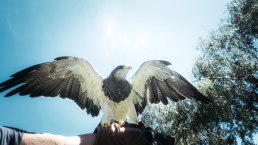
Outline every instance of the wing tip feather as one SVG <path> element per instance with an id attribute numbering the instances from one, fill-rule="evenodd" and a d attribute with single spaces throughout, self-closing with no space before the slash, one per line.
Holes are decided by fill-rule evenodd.
<path id="1" fill-rule="evenodd" d="M 70 58 L 72 56 L 60 56 L 62 57 L 58 57 L 53 60 L 61 60 Z"/>
<path id="2" fill-rule="evenodd" d="M 211 103 L 214 104 L 214 101 L 208 97 L 200 93 L 196 93 L 198 94 L 194 95 L 194 97 L 192 97 L 198 101 L 201 101 L 202 103 L 209 104 Z"/>
<path id="3" fill-rule="evenodd" d="M 163 60 L 159 60 L 161 63 L 167 66 L 172 65 L 170 62 Z"/>

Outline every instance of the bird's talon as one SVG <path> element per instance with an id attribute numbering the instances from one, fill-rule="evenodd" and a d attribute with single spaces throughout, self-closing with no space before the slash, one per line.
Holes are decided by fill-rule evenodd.
<path id="1" fill-rule="evenodd" d="M 110 124 L 110 125 L 115 124 L 121 126 L 125 125 L 125 122 L 124 121 L 120 121 L 112 120 Z"/>
<path id="2" fill-rule="evenodd" d="M 104 123 L 103 126 L 100 127 L 106 127 L 110 126 L 106 123 Z"/>
<path id="3" fill-rule="evenodd" d="M 123 121 L 118 121 L 117 124 L 121 126 L 122 126 L 126 123 Z"/>

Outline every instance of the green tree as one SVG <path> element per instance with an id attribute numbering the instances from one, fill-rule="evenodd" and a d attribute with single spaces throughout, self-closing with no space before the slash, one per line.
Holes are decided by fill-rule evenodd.
<path id="1" fill-rule="evenodd" d="M 228 6 L 228 16 L 219 27 L 216 31 L 211 32 L 206 38 L 200 40 L 197 48 L 201 53 L 194 66 L 193 71 L 195 82 L 201 92 L 214 100 L 215 105 L 207 105 L 193 101 L 188 100 L 175 104 L 166 107 L 158 105 L 150 106 L 142 116 L 142 120 L 147 124 L 149 124 L 159 131 L 175 135 L 178 144 L 237 144 L 237 138 L 241 139 L 243 144 L 253 144 L 253 134 L 258 132 L 258 0 L 233 0 Z"/>

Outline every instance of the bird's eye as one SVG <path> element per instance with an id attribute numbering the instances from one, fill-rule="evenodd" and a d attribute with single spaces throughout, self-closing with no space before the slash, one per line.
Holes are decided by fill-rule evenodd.
<path id="1" fill-rule="evenodd" d="M 122 69 L 123 69 L 123 66 L 120 66 L 117 68 Z"/>

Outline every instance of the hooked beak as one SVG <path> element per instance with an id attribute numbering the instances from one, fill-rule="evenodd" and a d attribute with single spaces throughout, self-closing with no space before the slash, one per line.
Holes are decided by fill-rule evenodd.
<path id="1" fill-rule="evenodd" d="M 127 71 L 128 70 L 131 70 L 133 68 L 130 66 L 126 66 Z"/>

